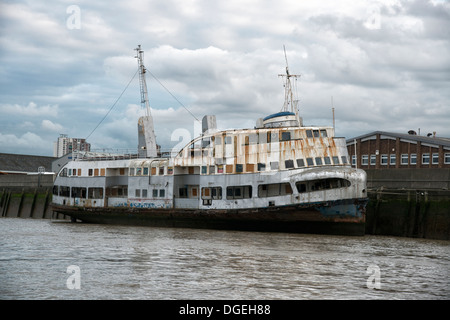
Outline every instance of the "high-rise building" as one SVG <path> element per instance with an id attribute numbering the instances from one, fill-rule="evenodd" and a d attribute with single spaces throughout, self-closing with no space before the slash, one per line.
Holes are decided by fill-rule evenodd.
<path id="1" fill-rule="evenodd" d="M 63 156 L 74 151 L 90 151 L 90 143 L 86 143 L 86 139 L 76 138 L 70 138 L 65 134 L 60 134 L 60 135 L 56 142 L 54 142 L 54 157 L 58 157 L 58 158 Z"/>

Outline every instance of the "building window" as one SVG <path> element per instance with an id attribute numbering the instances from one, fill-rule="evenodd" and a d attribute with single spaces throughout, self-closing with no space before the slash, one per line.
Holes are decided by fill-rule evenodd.
<path id="1" fill-rule="evenodd" d="M 432 164 L 438 164 L 439 162 L 439 154 L 437 153 L 433 153 L 432 156 Z"/>
<path id="2" fill-rule="evenodd" d="M 364 165 L 368 165 L 368 155 L 362 155 L 361 164 Z"/>
<path id="3" fill-rule="evenodd" d="M 383 154 L 382 156 L 381 154 L 381 165 L 387 165 L 388 161 L 388 156 L 387 154 Z"/>
<path id="4" fill-rule="evenodd" d="M 408 165 L 408 162 L 409 158 L 408 154 L 401 154 L 401 164 L 404 165 Z"/>
<path id="5" fill-rule="evenodd" d="M 356 166 L 356 156 L 354 155 L 352 155 L 352 165 Z"/>
<path id="6" fill-rule="evenodd" d="M 395 154 L 391 154 L 390 157 L 390 165 L 395 165 L 396 163 L 396 156 Z"/>
<path id="7" fill-rule="evenodd" d="M 446 164 L 450 164 L 450 153 L 445 153 L 444 156 L 444 163 Z"/>
<path id="8" fill-rule="evenodd" d="M 370 155 L 370 164 L 371 166 L 375 166 L 376 164 L 376 156 L 377 155 L 374 154 Z"/>
<path id="9" fill-rule="evenodd" d="M 429 164 L 430 162 L 430 155 L 429 153 L 425 153 L 423 154 L 422 155 L 422 164 Z"/>

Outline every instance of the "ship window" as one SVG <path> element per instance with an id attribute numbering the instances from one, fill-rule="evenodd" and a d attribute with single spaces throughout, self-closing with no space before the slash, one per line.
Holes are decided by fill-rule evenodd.
<path id="1" fill-rule="evenodd" d="M 215 166 L 209 166 L 209 174 L 214 174 L 215 172 Z"/>
<path id="2" fill-rule="evenodd" d="M 164 166 L 162 167 L 160 167 L 159 170 L 159 175 L 164 175 Z"/>
<path id="3" fill-rule="evenodd" d="M 324 163 L 328 165 L 332 164 L 331 163 L 331 161 L 330 157 L 324 157 Z"/>
<path id="4" fill-rule="evenodd" d="M 289 183 L 279 183 L 275 184 L 267 184 L 259 185 L 258 188 L 258 197 L 263 197 L 282 196 L 292 194 L 292 189 Z"/>
<path id="5" fill-rule="evenodd" d="M 334 156 L 332 157 L 333 161 L 333 164 L 339 164 L 339 157 L 338 156 Z"/>
<path id="6" fill-rule="evenodd" d="M 103 197 L 103 188 L 89 188 L 88 191 L 88 198 L 91 199 L 102 199 Z"/>
<path id="7" fill-rule="evenodd" d="M 305 166 L 304 159 L 298 159 L 296 160 L 297 164 L 297 167 L 303 167 Z"/>
<path id="8" fill-rule="evenodd" d="M 72 176 L 72 169 L 69 169 L 69 171 L 68 175 L 71 176 Z"/>
<path id="9" fill-rule="evenodd" d="M 134 168 L 130 168 L 129 170 L 129 174 L 130 176 L 134 176 L 135 169 Z"/>
<path id="10" fill-rule="evenodd" d="M 121 175 L 125 175 L 125 168 L 120 168 L 119 171 L 120 176 Z"/>
<path id="11" fill-rule="evenodd" d="M 242 173 L 243 171 L 243 164 L 236 164 L 236 173 Z"/>
<path id="12" fill-rule="evenodd" d="M 251 198 L 252 196 L 252 186 L 230 186 L 232 187 L 227 187 L 227 199 L 229 200 L 236 199 L 240 199 Z"/>
<path id="13" fill-rule="evenodd" d="M 142 189 L 142 196 L 143 198 L 147 198 L 147 189 Z"/>
<path id="14" fill-rule="evenodd" d="M 320 136 L 323 137 L 327 137 L 327 131 L 325 129 L 321 129 L 323 130 L 320 130 Z"/>
<path id="15" fill-rule="evenodd" d="M 93 175 L 93 169 L 89 169 L 88 171 L 88 175 L 91 176 Z"/>
<path id="16" fill-rule="evenodd" d="M 142 168 L 136 168 L 136 176 L 141 176 L 142 172 Z"/>
<path id="17" fill-rule="evenodd" d="M 249 144 L 257 144 L 258 142 L 258 134 L 256 133 L 252 134 L 250 134 L 249 137 Z"/>
<path id="18" fill-rule="evenodd" d="M 206 188 L 202 188 L 202 198 L 203 200 L 208 199 L 218 200 L 222 199 L 222 188 L 220 187 L 204 187 Z"/>
<path id="19" fill-rule="evenodd" d="M 224 138 L 225 144 L 232 144 L 232 137 L 230 136 L 225 136 L 225 140 Z"/>
<path id="20" fill-rule="evenodd" d="M 210 143 L 211 142 L 209 137 L 207 138 L 203 138 L 202 141 L 202 148 L 206 148 L 209 147 Z"/>
<path id="21" fill-rule="evenodd" d="M 298 192 L 301 193 L 308 192 L 339 188 L 349 187 L 351 184 L 350 180 L 339 178 L 328 178 L 326 179 L 321 179 L 309 181 L 297 182 L 296 185 Z"/>
<path id="22" fill-rule="evenodd" d="M 188 190 L 185 186 L 184 188 L 179 188 L 179 198 L 188 198 Z"/>
<path id="23" fill-rule="evenodd" d="M 61 186 L 59 189 L 59 195 L 65 197 L 70 197 L 70 187 L 66 186 Z"/>
<path id="24" fill-rule="evenodd" d="M 168 167 L 168 175 L 172 175 L 173 173 L 173 167 Z"/>
<path id="25" fill-rule="evenodd" d="M 58 186 L 56 185 L 54 185 L 52 190 L 52 194 L 57 196 L 58 194 Z"/>
<path id="26" fill-rule="evenodd" d="M 321 157 L 315 157 L 316 166 L 317 165 L 322 165 L 322 161 Z"/>
<path id="27" fill-rule="evenodd" d="M 207 174 L 207 166 L 202 166 L 201 173 L 203 174 Z"/>
<path id="28" fill-rule="evenodd" d="M 291 140 L 291 132 L 282 132 L 281 139 L 281 141 L 287 141 Z"/>
<path id="29" fill-rule="evenodd" d="M 265 171 L 266 169 L 266 164 L 264 163 L 258 163 L 258 171 Z"/>
<path id="30" fill-rule="evenodd" d="M 99 176 L 99 169 L 97 168 L 95 169 L 94 170 L 94 176 Z"/>
<path id="31" fill-rule="evenodd" d="M 162 198 L 166 197 L 165 196 L 165 189 L 160 189 L 159 192 L 159 196 Z"/>
<path id="32" fill-rule="evenodd" d="M 148 176 L 149 170 L 149 168 L 148 167 L 144 167 L 143 170 L 143 175 Z"/>
<path id="33" fill-rule="evenodd" d="M 294 168 L 294 161 L 292 160 L 285 160 L 285 168 L 288 169 Z"/>
<path id="34" fill-rule="evenodd" d="M 306 130 L 306 134 L 307 138 L 312 138 L 313 136 L 312 130 Z"/>
<path id="35" fill-rule="evenodd" d="M 217 168 L 217 173 L 223 173 L 223 165 L 218 165 Z"/>
<path id="36" fill-rule="evenodd" d="M 100 174 L 101 176 L 105 176 L 105 168 L 101 168 L 103 169 L 100 169 Z"/>
<path id="37" fill-rule="evenodd" d="M 254 172 L 254 168 L 255 166 L 256 165 L 247 163 L 246 166 L 246 172 Z"/>
<path id="38" fill-rule="evenodd" d="M 215 145 L 221 145 L 222 143 L 222 138 L 220 136 L 216 136 L 214 142 L 215 140 Z"/>
<path id="39" fill-rule="evenodd" d="M 314 166 L 314 163 L 312 158 L 306 158 L 307 162 L 307 165 L 310 166 Z"/>
<path id="40" fill-rule="evenodd" d="M 136 189 L 135 192 L 135 196 L 136 198 L 140 198 L 140 189 Z"/>
<path id="41" fill-rule="evenodd" d="M 279 168 L 279 164 L 276 160 L 275 162 L 270 162 L 271 170 L 277 170 Z"/>
<path id="42" fill-rule="evenodd" d="M 341 157 L 342 161 L 343 164 L 347 164 L 348 162 L 347 161 L 347 157 L 345 156 L 343 156 Z"/>
<path id="43" fill-rule="evenodd" d="M 155 198 L 159 197 L 158 196 L 158 190 L 157 189 L 153 189 L 152 193 L 152 197 Z"/>
<path id="44" fill-rule="evenodd" d="M 73 187 L 72 190 L 72 198 L 81 198 L 86 199 L 86 188 L 82 187 Z"/>
<path id="45" fill-rule="evenodd" d="M 314 139 L 315 138 L 316 138 L 320 137 L 319 130 L 313 130 Z"/>
<path id="46" fill-rule="evenodd" d="M 232 173 L 233 171 L 233 165 L 226 165 L 226 173 Z"/>
<path id="47" fill-rule="evenodd" d="M 268 143 L 274 143 L 279 142 L 279 137 L 278 132 L 268 132 L 268 137 L 267 135 L 268 140 Z"/>

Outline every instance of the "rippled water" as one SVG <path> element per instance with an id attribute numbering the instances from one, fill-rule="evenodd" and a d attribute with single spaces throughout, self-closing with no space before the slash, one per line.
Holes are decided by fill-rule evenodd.
<path id="1" fill-rule="evenodd" d="M 446 241 L 374 236 L 357 237 L 180 229 L 99 225 L 16 218 L 1 218 L 0 223 L 0 299 L 253 299 L 449 299 L 450 242 Z M 74 274 L 67 272 L 69 266 L 78 266 L 80 271 Z M 378 274 L 371 269 L 367 272 L 369 265 L 379 268 Z M 77 283 L 75 279 L 80 280 L 80 289 L 72 287 Z M 379 279 L 380 289 L 372 288 Z"/>

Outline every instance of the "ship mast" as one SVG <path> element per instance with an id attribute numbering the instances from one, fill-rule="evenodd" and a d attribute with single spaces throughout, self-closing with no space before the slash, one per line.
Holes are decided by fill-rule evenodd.
<path id="1" fill-rule="evenodd" d="M 143 52 L 140 45 L 137 46 L 139 47 L 135 49 L 137 53 L 136 58 L 138 59 L 139 73 L 139 77 L 141 97 L 141 107 L 145 109 L 145 116 L 140 117 L 138 121 L 138 152 L 140 157 L 157 157 L 158 152 L 157 147 L 156 140 L 156 136 L 154 132 L 154 128 L 153 119 L 151 115 L 148 97 L 148 94 L 145 76 L 146 70 L 143 61 Z"/>
<path id="2" fill-rule="evenodd" d="M 288 62 L 285 47 L 283 45 L 286 63 L 286 74 L 279 74 L 280 77 L 285 77 L 285 85 L 284 83 L 285 91 L 285 100 L 283 106 L 281 110 L 283 112 L 294 112 L 298 118 L 298 102 L 299 101 L 294 98 L 294 92 L 291 81 L 291 78 L 297 79 L 301 75 L 291 75 L 289 72 Z"/>
<path id="3" fill-rule="evenodd" d="M 146 69 L 143 63 L 143 50 L 141 50 L 141 45 L 138 45 L 138 48 L 135 49 L 137 54 L 136 55 L 137 60 L 138 58 L 139 76 L 140 89 L 141 97 L 141 107 L 145 109 L 147 117 L 148 116 L 150 116 L 150 110 L 148 96 L 148 92 L 147 88 L 145 75 L 146 71 Z"/>

